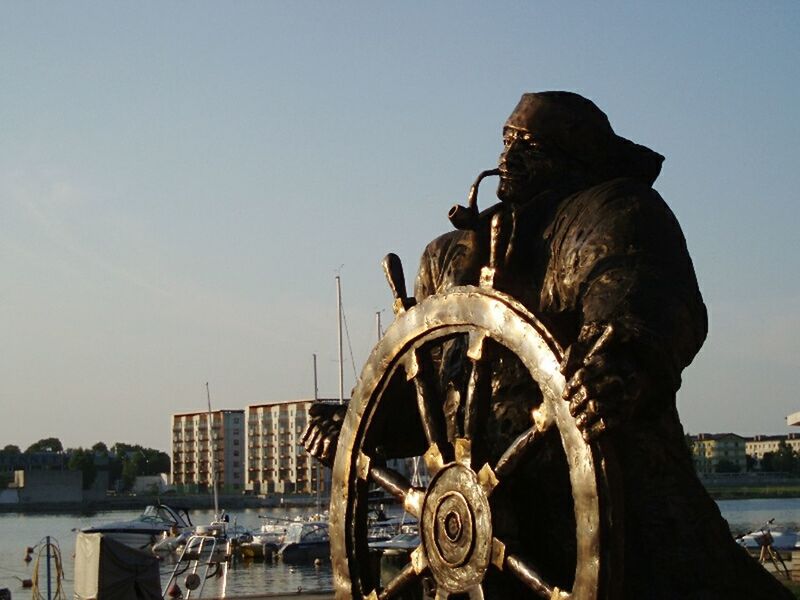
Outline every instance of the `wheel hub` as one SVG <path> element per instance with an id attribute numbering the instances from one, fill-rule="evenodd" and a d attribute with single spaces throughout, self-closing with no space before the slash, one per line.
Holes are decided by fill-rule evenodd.
<path id="1" fill-rule="evenodd" d="M 474 471 L 460 463 L 451 463 L 443 468 L 432 481 L 424 500 L 421 521 L 421 538 L 431 571 L 437 583 L 451 593 L 464 592 L 482 581 L 490 561 L 492 536 L 490 508 L 487 497 Z"/>

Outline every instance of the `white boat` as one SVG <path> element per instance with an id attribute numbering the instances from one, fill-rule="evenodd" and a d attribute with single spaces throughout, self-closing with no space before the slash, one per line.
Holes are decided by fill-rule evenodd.
<path id="1" fill-rule="evenodd" d="M 289 525 L 282 544 L 278 551 L 278 556 L 285 562 L 290 564 L 309 563 L 317 559 L 330 559 L 330 549 L 329 524 L 324 521 L 298 521 Z"/>
<path id="2" fill-rule="evenodd" d="M 289 526 L 294 520 L 277 517 L 259 515 L 259 519 L 265 519 L 260 528 L 252 532 L 253 542 L 258 544 L 271 546 L 276 549 L 281 546 L 287 530 Z"/>
<path id="3" fill-rule="evenodd" d="M 156 505 L 148 505 L 140 516 L 132 520 L 116 522 L 85 528 L 81 532 L 88 533 L 99 533 L 132 547 L 141 549 L 148 548 L 166 535 L 177 535 L 194 528 L 186 508 L 176 508 L 163 504 Z"/>

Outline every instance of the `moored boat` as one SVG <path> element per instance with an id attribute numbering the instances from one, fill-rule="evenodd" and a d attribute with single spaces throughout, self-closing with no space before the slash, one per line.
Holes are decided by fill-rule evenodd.
<path id="1" fill-rule="evenodd" d="M 329 524 L 324 521 L 302 521 L 289 524 L 282 544 L 278 551 L 278 555 L 285 563 L 303 563 L 312 562 L 317 559 L 328 560 L 330 556 Z"/>
<path id="2" fill-rule="evenodd" d="M 150 547 L 166 535 L 178 535 L 183 532 L 193 530 L 193 525 L 188 513 L 188 509 L 172 507 L 165 504 L 157 504 L 155 505 L 148 505 L 140 516 L 132 520 L 115 522 L 84 528 L 82 533 L 101 533 L 108 537 L 135 548 L 142 549 Z"/>

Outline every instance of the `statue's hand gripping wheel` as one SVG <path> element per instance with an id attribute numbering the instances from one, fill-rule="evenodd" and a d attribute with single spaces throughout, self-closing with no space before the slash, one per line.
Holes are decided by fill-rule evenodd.
<path id="1" fill-rule="evenodd" d="M 488 581 L 509 578 L 531 598 L 590 600 L 614 597 L 621 572 L 614 540 L 619 539 L 619 523 L 610 510 L 617 502 L 609 478 L 615 467 L 604 441 L 586 444 L 562 396 L 565 381 L 559 369 L 564 352 L 536 317 L 512 298 L 494 289 L 502 274 L 503 252 L 502 213 L 494 214 L 489 266 L 483 268 L 479 287 L 467 286 L 427 298 L 418 304 L 406 295 L 400 259 L 390 254 L 383 262 L 395 299 L 396 318 L 367 361 L 355 390 L 340 434 L 333 473 L 331 512 L 332 557 L 336 598 L 393 598 L 426 576 L 435 582 L 436 599 L 500 597 Z M 504 503 L 494 506 L 494 497 L 536 453 L 546 436 L 561 441 L 573 502 L 563 510 L 574 512 L 574 560 L 567 582 L 553 582 L 497 524 L 503 520 Z M 487 450 L 487 411 L 493 395 L 488 364 L 492 346 L 515 356 L 542 394 L 521 434 L 502 452 Z M 421 544 L 412 552 L 410 562 L 390 581 L 380 581 L 370 564 L 366 535 L 367 490 L 373 483 L 395 497 L 419 522 Z M 416 438 L 430 478 L 427 488 L 413 486 L 402 474 L 386 466 L 385 432 L 396 438 Z M 467 349 L 461 389 L 442 393 L 436 374 L 437 348 L 458 337 Z M 419 431 L 400 431 L 390 422 L 398 410 L 415 411 Z M 443 406 L 456 404 L 461 426 L 446 428 Z M 536 512 L 536 505 L 522 508 Z"/>

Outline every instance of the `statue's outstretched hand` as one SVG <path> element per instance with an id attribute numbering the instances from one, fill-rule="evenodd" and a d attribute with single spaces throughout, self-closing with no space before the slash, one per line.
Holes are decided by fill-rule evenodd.
<path id="1" fill-rule="evenodd" d="M 311 405 L 309 412 L 309 422 L 300 440 L 306 451 L 326 466 L 331 467 L 333 466 L 338 439 L 347 406 L 327 403 L 318 402 Z"/>
<path id="2" fill-rule="evenodd" d="M 593 325 L 584 328 L 578 341 L 569 348 L 560 367 L 567 380 L 563 396 L 564 400 L 569 402 L 569 409 L 586 441 L 593 441 L 607 431 L 619 426 L 628 420 L 642 392 L 644 377 L 629 352 L 620 344 L 613 325 L 599 326 Z"/>

